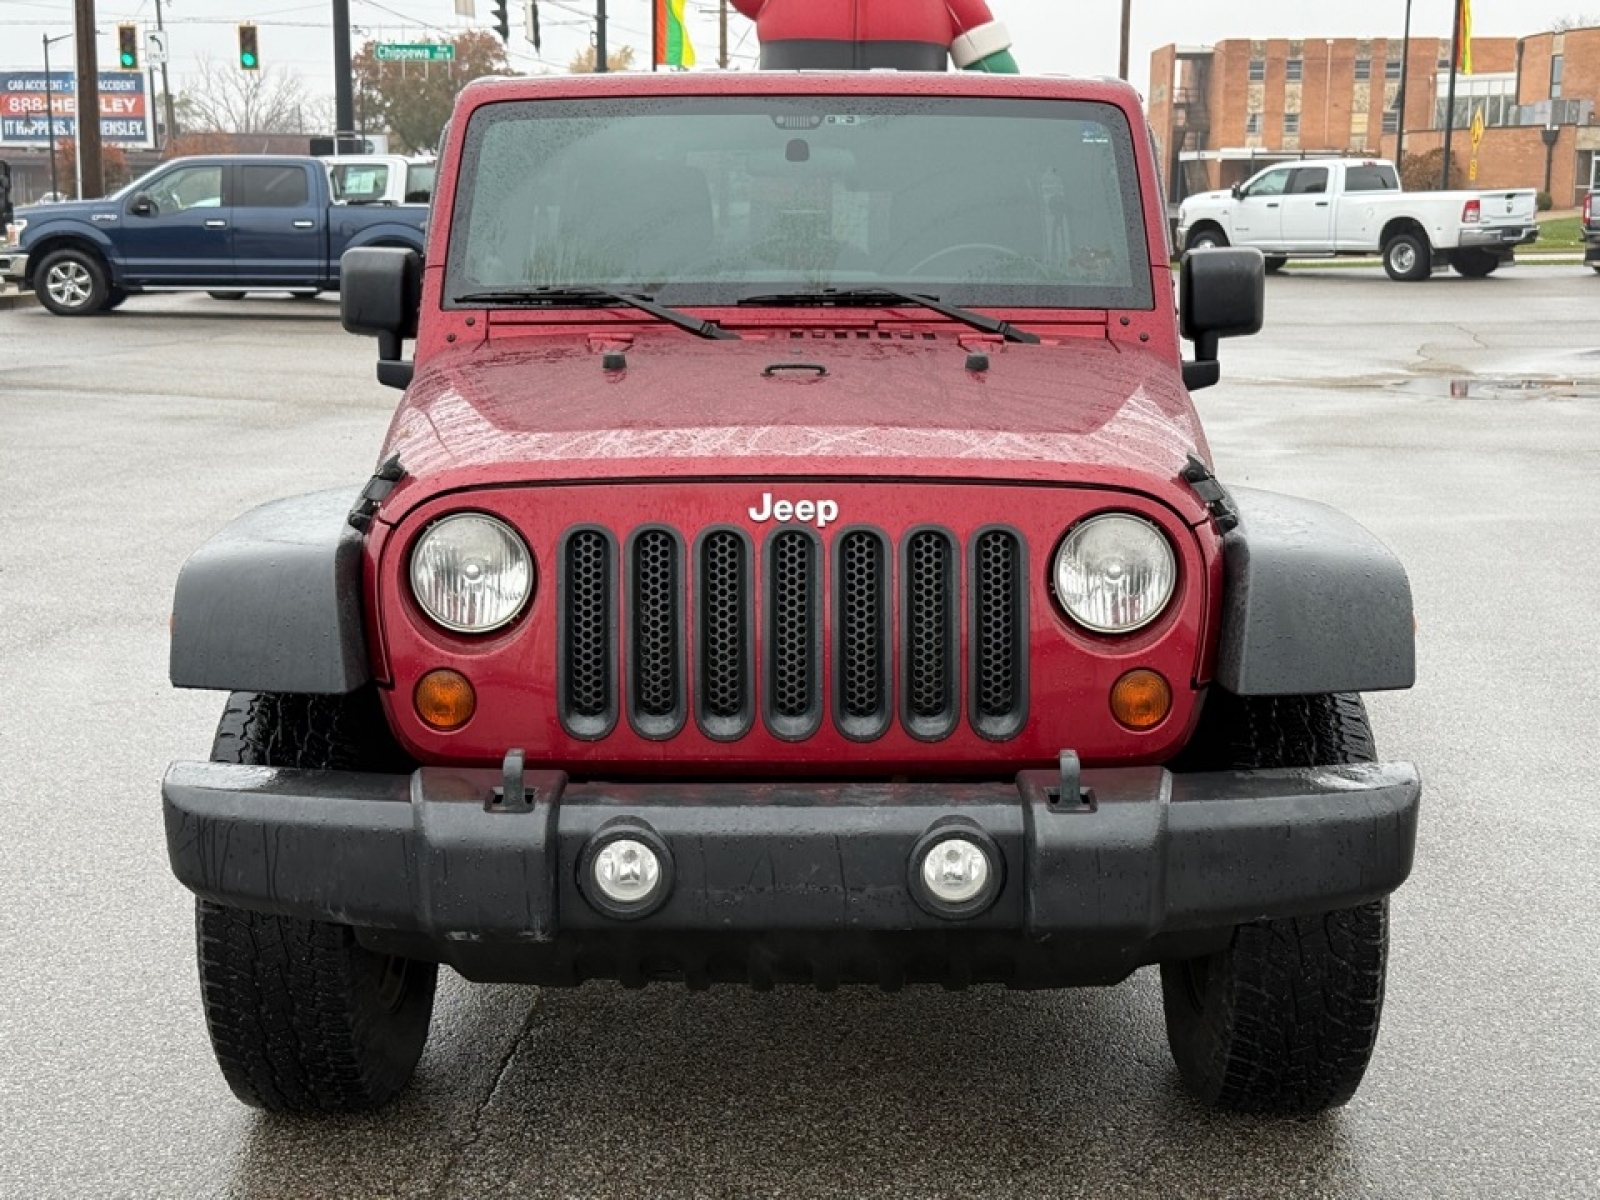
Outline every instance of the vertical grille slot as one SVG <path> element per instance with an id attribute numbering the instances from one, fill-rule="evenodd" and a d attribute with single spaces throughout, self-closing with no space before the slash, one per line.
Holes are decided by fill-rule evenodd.
<path id="1" fill-rule="evenodd" d="M 978 534 L 971 547 L 971 674 L 970 719 L 977 733 L 992 740 L 1005 740 L 1019 733 L 1025 720 L 1027 683 L 1026 654 L 1027 622 L 1025 592 L 1026 569 L 1020 537 L 1009 529 L 989 529 Z"/>
<path id="2" fill-rule="evenodd" d="M 902 723 L 912 736 L 929 741 L 945 738 L 954 730 L 959 711 L 956 682 L 958 669 L 957 631 L 959 607 L 957 562 L 953 537 L 941 530 L 923 529 L 912 532 L 902 544 Z"/>
<path id="3" fill-rule="evenodd" d="M 781 530 L 770 537 L 766 545 L 764 644 L 765 713 L 768 725 L 777 737 L 793 740 L 810 736 L 819 727 L 821 716 L 821 594 L 820 545 L 815 535 L 798 530 Z"/>
<path id="4" fill-rule="evenodd" d="M 558 690 L 562 723 L 571 735 L 588 740 L 603 737 L 613 729 L 616 717 L 615 641 L 616 637 L 614 543 L 606 532 L 592 528 L 578 528 L 565 535 L 559 554 L 561 568 L 559 629 L 560 633 Z"/>
<path id="5" fill-rule="evenodd" d="M 754 591 L 751 580 L 752 547 L 743 533 L 728 529 L 713 529 L 701 536 L 696 549 L 696 701 L 698 722 L 706 736 L 723 741 L 739 737 L 749 730 L 753 719 L 752 640 Z"/>
<path id="6" fill-rule="evenodd" d="M 681 730 L 685 715 L 685 694 L 682 550 L 677 536 L 663 528 L 645 528 L 631 536 L 628 553 L 628 648 L 626 653 L 629 715 L 632 725 L 643 737 L 667 738 Z"/>
<path id="7" fill-rule="evenodd" d="M 845 532 L 835 543 L 833 626 L 834 634 L 834 722 L 846 737 L 866 741 L 883 735 L 890 720 L 889 678 L 889 582 L 888 557 L 884 539 L 876 532 L 858 529 Z"/>

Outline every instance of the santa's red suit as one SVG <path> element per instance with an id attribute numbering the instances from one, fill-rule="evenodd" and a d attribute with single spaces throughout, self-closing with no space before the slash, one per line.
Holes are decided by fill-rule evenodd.
<path id="1" fill-rule="evenodd" d="M 995 20 L 985 0 L 731 0 L 735 8 L 755 21 L 761 45 L 761 66 L 766 69 L 862 69 L 945 70 L 950 60 L 959 68 L 1013 74 L 1018 68 L 1010 53 L 1011 40 L 1003 25 Z"/>

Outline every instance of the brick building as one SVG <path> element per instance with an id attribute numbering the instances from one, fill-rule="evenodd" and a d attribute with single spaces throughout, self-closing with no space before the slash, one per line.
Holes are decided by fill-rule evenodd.
<path id="1" fill-rule="evenodd" d="M 1408 52 L 1401 38 L 1226 40 L 1207 47 L 1164 46 L 1152 54 L 1148 110 L 1172 203 L 1193 192 L 1231 186 L 1273 161 L 1325 154 L 1394 157 L 1401 120 L 1399 101 L 1404 83 L 1404 152 L 1407 158 L 1439 148 L 1443 142 L 1450 59 L 1450 39 L 1412 36 Z M 1531 187 L 1550 191 L 1557 207 L 1575 206 L 1600 174 L 1600 27 L 1514 38 L 1473 38 L 1473 75 L 1457 75 L 1452 157 L 1465 176 L 1474 155 L 1469 130 L 1475 114 L 1482 114 L 1486 128 L 1477 152 L 1475 187 Z"/>

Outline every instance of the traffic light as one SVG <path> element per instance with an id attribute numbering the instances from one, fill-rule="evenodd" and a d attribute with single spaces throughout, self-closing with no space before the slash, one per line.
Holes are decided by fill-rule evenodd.
<path id="1" fill-rule="evenodd" d="M 238 29 L 238 57 L 239 65 L 242 70 L 253 71 L 258 70 L 260 65 L 258 46 L 257 27 L 253 24 L 239 24 Z"/>
<path id="2" fill-rule="evenodd" d="M 122 70 L 135 71 L 139 69 L 138 41 L 138 26 L 131 24 L 122 24 L 118 26 L 119 66 Z"/>
<path id="3" fill-rule="evenodd" d="M 492 7 L 495 28 L 504 43 L 509 44 L 510 36 L 510 30 L 508 10 L 508 0 L 494 0 Z"/>

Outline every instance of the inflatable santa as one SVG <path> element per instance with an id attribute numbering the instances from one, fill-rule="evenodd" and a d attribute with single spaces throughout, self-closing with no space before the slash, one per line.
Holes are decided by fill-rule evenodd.
<path id="1" fill-rule="evenodd" d="M 756 22 L 761 46 L 761 68 L 777 70 L 830 69 L 889 69 L 943 71 L 951 60 L 958 68 L 999 73 L 1018 73 L 1018 67 L 1010 52 L 1011 40 L 1004 26 L 993 18 L 986 0 L 730 0 L 736 9 Z"/>

